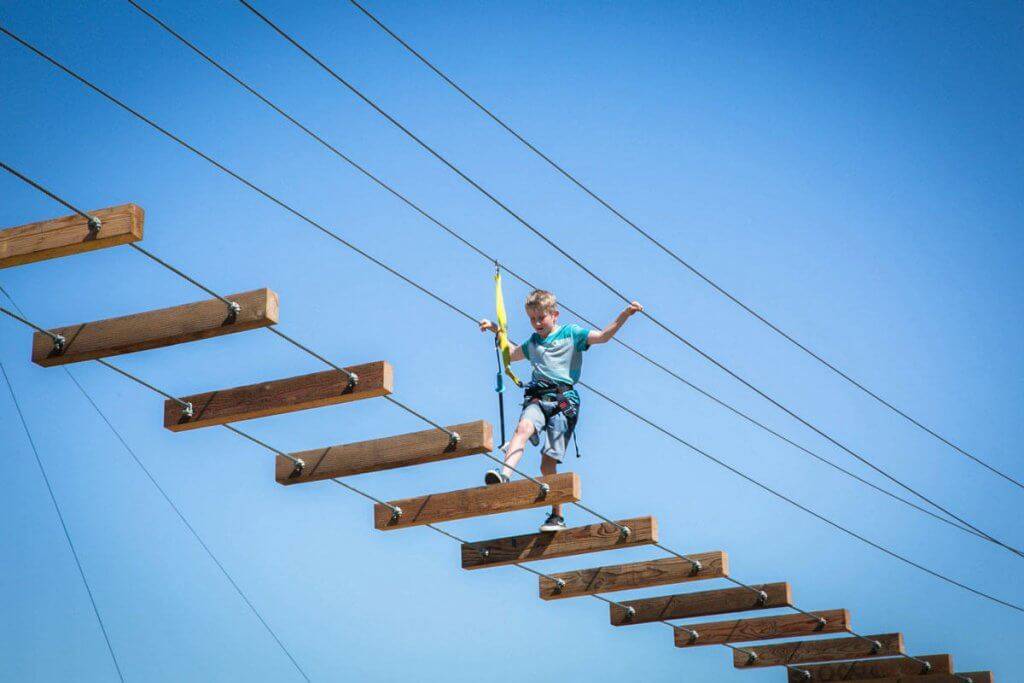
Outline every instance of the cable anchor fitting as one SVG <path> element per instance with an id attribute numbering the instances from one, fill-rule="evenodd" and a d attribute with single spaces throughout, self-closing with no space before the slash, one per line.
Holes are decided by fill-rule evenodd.
<path id="1" fill-rule="evenodd" d="M 768 601 L 768 595 L 766 591 L 760 590 L 758 593 L 758 605 L 763 606 L 767 605 Z"/>
<path id="2" fill-rule="evenodd" d="M 191 419 L 194 415 L 194 408 L 192 402 L 185 402 L 182 406 L 182 415 L 187 418 Z"/>
<path id="3" fill-rule="evenodd" d="M 691 563 L 692 567 L 692 575 L 695 575 L 702 571 L 703 567 L 702 563 L 696 560 L 691 559 L 687 558 L 690 563 Z"/>
<path id="4" fill-rule="evenodd" d="M 66 338 L 63 336 L 58 334 L 56 335 L 52 335 L 53 345 L 53 351 L 58 354 L 63 353 L 66 346 Z"/>
<path id="5" fill-rule="evenodd" d="M 926 674 L 930 673 L 932 669 L 932 664 L 926 660 L 922 660 L 922 669 L 921 673 Z M 971 679 L 968 678 L 968 680 L 973 680 Z"/>
<path id="6" fill-rule="evenodd" d="M 880 653 L 882 649 L 882 646 L 880 642 L 876 640 L 871 640 L 871 652 L 874 656 Z"/>
<path id="7" fill-rule="evenodd" d="M 91 233 L 95 235 L 100 231 L 102 226 L 102 222 L 100 218 L 96 216 L 88 216 L 87 223 L 88 228 Z"/>
<path id="8" fill-rule="evenodd" d="M 699 631 L 692 629 L 685 629 L 681 629 L 687 632 L 689 637 L 689 643 L 692 644 L 698 641 L 699 637 Z"/>
<path id="9" fill-rule="evenodd" d="M 561 592 L 565 588 L 566 584 L 565 580 L 558 578 L 560 579 L 555 579 L 556 592 Z"/>
<path id="10" fill-rule="evenodd" d="M 393 523 L 397 523 L 402 516 L 403 512 L 402 508 L 398 506 L 391 506 L 391 510 L 392 512 L 390 522 Z"/>
<path id="11" fill-rule="evenodd" d="M 288 478 L 293 479 L 297 478 L 301 475 L 304 470 L 305 466 L 305 462 L 301 459 L 293 459 L 293 468 Z"/>
<path id="12" fill-rule="evenodd" d="M 359 381 L 359 378 L 357 374 L 352 372 L 348 372 L 348 379 L 345 391 L 352 391 L 357 385 Z"/>
<path id="13" fill-rule="evenodd" d="M 817 625 L 816 630 L 820 630 L 825 628 L 828 622 L 825 618 L 819 616 L 815 619 L 817 619 Z"/>
<path id="14" fill-rule="evenodd" d="M 620 526 L 620 537 L 624 540 L 628 538 L 632 534 L 631 529 L 627 526 Z"/>
<path id="15" fill-rule="evenodd" d="M 812 679 L 812 674 L 808 670 L 800 669 L 796 669 L 799 673 L 800 678 L 804 681 L 808 681 Z"/>
<path id="16" fill-rule="evenodd" d="M 447 433 L 449 438 L 448 450 L 452 450 L 456 449 L 461 440 L 461 436 L 456 432 L 452 431 Z"/>
<path id="17" fill-rule="evenodd" d="M 626 614 L 625 616 L 626 620 L 631 621 L 636 615 L 636 609 L 629 605 L 626 609 Z"/>
<path id="18" fill-rule="evenodd" d="M 541 497 L 545 497 L 549 494 L 550 490 L 550 485 L 546 483 L 541 483 L 540 485 Z"/>
<path id="19" fill-rule="evenodd" d="M 233 321 L 237 318 L 241 311 L 241 305 L 234 301 L 228 301 L 229 319 Z"/>
<path id="20" fill-rule="evenodd" d="M 756 652 L 748 650 L 742 650 L 747 656 L 746 666 L 751 666 L 755 664 L 758 660 L 759 656 Z"/>

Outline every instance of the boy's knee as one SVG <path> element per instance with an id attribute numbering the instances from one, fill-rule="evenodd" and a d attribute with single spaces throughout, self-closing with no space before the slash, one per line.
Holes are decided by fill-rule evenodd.
<path id="1" fill-rule="evenodd" d="M 527 420 L 521 420 L 518 424 L 516 428 L 516 433 L 523 436 L 529 437 L 534 431 L 534 427 L 533 423 Z"/>

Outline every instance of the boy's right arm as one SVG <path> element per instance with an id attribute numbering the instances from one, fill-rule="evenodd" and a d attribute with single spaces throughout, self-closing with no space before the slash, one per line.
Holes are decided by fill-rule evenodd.
<path id="1" fill-rule="evenodd" d="M 525 355 L 523 352 L 522 347 L 509 340 L 510 352 L 511 350 L 510 359 L 513 361 L 525 360 Z M 497 324 L 486 319 L 479 320 L 480 331 L 483 332 L 490 331 L 496 334 L 498 332 L 499 328 Z"/>

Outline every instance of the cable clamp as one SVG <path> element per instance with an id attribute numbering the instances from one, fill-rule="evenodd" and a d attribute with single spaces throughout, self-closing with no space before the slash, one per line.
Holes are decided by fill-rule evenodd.
<path id="1" fill-rule="evenodd" d="M 392 523 L 396 523 L 401 518 L 403 514 L 403 510 L 398 506 L 391 506 L 392 513 L 390 521 Z"/>
<path id="2" fill-rule="evenodd" d="M 880 642 L 874 639 L 871 643 L 871 652 L 874 656 L 880 653 L 882 649 L 882 646 Z"/>
<path id="3" fill-rule="evenodd" d="M 629 605 L 626 609 L 626 620 L 632 620 L 636 615 L 636 609 Z"/>
<path id="4" fill-rule="evenodd" d="M 688 632 L 689 638 L 689 643 L 692 644 L 698 641 L 699 637 L 699 631 L 692 629 L 682 629 Z"/>
<path id="5" fill-rule="evenodd" d="M 352 372 L 348 372 L 348 380 L 347 385 L 345 391 L 352 391 L 357 385 L 359 381 L 359 378 L 357 374 Z"/>
<path id="6" fill-rule="evenodd" d="M 927 674 L 931 672 L 932 668 L 932 664 L 927 661 L 922 661 L 922 674 Z M 967 678 L 971 681 L 972 679 Z"/>
<path id="7" fill-rule="evenodd" d="M 294 459 L 293 462 L 293 468 L 288 478 L 293 479 L 298 478 L 302 473 L 305 467 L 305 462 L 301 459 Z"/>
<path id="8" fill-rule="evenodd" d="M 550 490 L 550 485 L 546 483 L 541 483 L 540 485 L 541 497 L 545 497 L 549 494 Z"/>
<path id="9" fill-rule="evenodd" d="M 187 418 L 191 419 L 194 415 L 194 408 L 192 402 L 185 402 L 182 408 L 182 415 Z"/>
<path id="10" fill-rule="evenodd" d="M 768 595 L 766 591 L 760 590 L 758 593 L 758 606 L 765 606 L 768 601 Z"/>
<path id="11" fill-rule="evenodd" d="M 817 626 L 816 630 L 824 629 L 827 624 L 827 619 L 824 618 L 819 616 L 820 617 L 816 617 L 818 626 Z"/>
<path id="12" fill-rule="evenodd" d="M 687 558 L 690 563 L 691 563 L 692 567 L 692 574 L 698 574 L 703 568 L 702 563 L 696 560 L 691 559 Z"/>
<path id="13" fill-rule="evenodd" d="M 482 558 L 488 558 L 490 555 L 490 550 L 485 548 L 479 548 L 477 549 Z"/>
<path id="14" fill-rule="evenodd" d="M 742 650 L 747 656 L 746 666 L 751 666 L 755 664 L 758 660 L 759 656 L 756 652 L 749 650 Z"/>
<path id="15" fill-rule="evenodd" d="M 234 301 L 228 301 L 229 316 L 232 320 L 237 318 L 241 311 L 241 305 Z"/>
<path id="16" fill-rule="evenodd" d="M 448 432 L 449 441 L 448 450 L 454 450 L 458 445 L 460 443 L 461 437 L 457 432 L 452 431 Z"/>
<path id="17" fill-rule="evenodd" d="M 558 578 L 560 579 L 555 579 L 556 592 L 561 592 L 565 588 L 566 584 L 565 580 Z"/>
<path id="18" fill-rule="evenodd" d="M 628 538 L 632 534 L 631 529 L 627 526 L 620 526 L 620 536 L 623 540 Z"/>
<path id="19" fill-rule="evenodd" d="M 807 670 L 801 669 L 797 669 L 802 680 L 806 681 L 810 681 L 812 678 L 812 674 Z"/>
<path id="20" fill-rule="evenodd" d="M 53 344 L 53 348 L 54 352 L 58 353 L 62 353 L 66 346 L 66 338 L 63 336 L 58 334 L 52 336 Z"/>
<path id="21" fill-rule="evenodd" d="M 102 226 L 102 222 L 100 218 L 95 216 L 88 216 L 87 223 L 88 228 L 91 233 L 95 234 L 99 232 Z"/>

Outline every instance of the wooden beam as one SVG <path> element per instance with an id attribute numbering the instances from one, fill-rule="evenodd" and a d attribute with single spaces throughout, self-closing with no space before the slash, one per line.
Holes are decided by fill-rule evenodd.
<path id="1" fill-rule="evenodd" d="M 391 365 L 384 360 L 345 368 L 358 375 L 358 384 L 350 389 L 347 376 L 334 370 L 327 371 L 183 397 L 181 400 L 192 404 L 194 413 L 191 418 L 184 416 L 182 405 L 170 400 L 165 402 L 164 427 L 176 432 L 343 403 L 390 394 L 393 386 L 393 373 Z"/>
<path id="2" fill-rule="evenodd" d="M 609 592 L 727 577 L 729 568 L 727 555 L 723 550 L 686 555 L 702 564 L 700 571 L 694 572 L 692 563 L 675 557 L 593 568 L 552 574 L 551 578 L 539 577 L 540 598 L 547 600 L 560 599 Z M 560 588 L 556 580 L 564 581 L 564 585 Z"/>
<path id="3" fill-rule="evenodd" d="M 764 640 L 842 632 L 848 629 L 850 620 L 848 611 L 842 609 L 814 612 L 809 615 L 799 614 L 684 625 L 675 629 L 675 643 L 677 647 L 692 647 L 737 642 Z M 698 635 L 697 639 L 692 639 L 688 630 L 695 630 Z M 821 625 L 816 617 L 826 619 L 825 624 Z"/>
<path id="4" fill-rule="evenodd" d="M 277 294 L 267 288 L 226 296 L 241 307 L 238 315 L 233 315 L 222 301 L 214 299 L 114 318 L 51 329 L 51 333 L 62 336 L 66 340 L 62 350 L 57 351 L 50 336 L 37 332 L 33 338 L 32 360 L 43 367 L 67 364 L 158 348 L 270 326 L 277 323 L 279 307 Z"/>
<path id="5" fill-rule="evenodd" d="M 658 539 L 657 520 L 651 516 L 617 521 L 617 524 L 628 527 L 631 533 L 624 537 L 615 525 L 606 523 L 570 528 L 560 532 L 529 534 L 463 544 L 461 550 L 463 569 L 475 569 L 507 565 L 514 563 L 548 559 L 656 543 Z"/>
<path id="6" fill-rule="evenodd" d="M 902 634 L 866 635 L 867 640 L 857 637 L 852 637 L 790 642 L 764 646 L 743 647 L 744 652 L 734 651 L 734 667 L 739 668 L 750 668 L 855 659 L 889 657 L 905 653 Z M 881 648 L 875 650 L 870 641 L 877 641 Z"/>
<path id="7" fill-rule="evenodd" d="M 294 479 L 290 478 L 294 468 L 293 461 L 278 455 L 276 465 L 276 479 L 280 484 L 288 485 L 422 464 L 494 451 L 492 424 L 479 420 L 474 422 L 447 426 L 448 430 L 457 433 L 460 439 L 453 447 L 447 434 L 437 428 L 390 437 L 292 453 L 293 457 L 303 460 L 305 466 L 301 474 Z"/>
<path id="8" fill-rule="evenodd" d="M 403 513 L 395 518 L 391 507 L 377 503 L 374 507 L 374 525 L 377 530 L 399 529 L 427 524 L 502 513 L 578 501 L 581 497 L 581 485 L 579 477 L 574 473 L 568 472 L 541 477 L 537 480 L 548 486 L 550 490 L 545 494 L 533 481 L 524 479 L 493 486 L 485 486 L 406 499 L 389 501 L 390 505 L 400 508 Z"/>
<path id="9" fill-rule="evenodd" d="M 841 679 L 846 683 L 965 683 L 962 677 L 967 677 L 974 683 L 994 683 L 994 678 L 990 671 L 972 672 L 928 675 L 907 675 L 892 677 L 868 679 Z"/>
<path id="10" fill-rule="evenodd" d="M 0 268 L 4 268 L 121 245 L 141 240 L 143 236 L 144 210 L 135 204 L 127 204 L 98 210 L 87 213 L 100 219 L 102 224 L 98 232 L 90 231 L 87 220 L 77 214 L 0 230 Z"/>
<path id="11" fill-rule="evenodd" d="M 898 679 L 902 676 L 911 677 L 916 681 L 921 681 L 923 668 L 921 664 L 906 657 L 838 662 L 822 664 L 802 664 L 801 660 L 789 661 L 782 661 L 786 657 L 779 657 L 776 662 L 781 665 L 797 664 L 796 669 L 790 669 L 788 673 L 789 683 L 808 683 L 856 680 Z M 946 654 L 915 657 L 931 664 L 931 675 L 947 675 L 953 672 L 952 656 Z M 845 658 L 860 657 L 853 649 L 844 646 L 836 650 L 836 655 L 841 652 L 850 653 Z M 841 639 L 813 641 L 815 643 L 827 644 L 833 642 L 859 640 L 855 638 L 839 638 Z M 760 655 L 765 648 L 753 647 L 742 649 L 756 651 Z M 806 680 L 800 672 L 806 670 L 812 677 Z M 746 657 L 741 653 L 735 653 L 734 661 Z M 882 636 L 868 636 L 881 642 Z M 844 657 L 837 656 L 832 659 L 840 659 Z M 902 637 L 899 644 L 902 649 Z"/>
<path id="12" fill-rule="evenodd" d="M 609 605 L 612 626 L 623 626 L 655 622 L 663 620 L 698 617 L 788 606 L 793 601 L 789 583 L 781 582 L 751 586 L 758 591 L 764 591 L 767 597 L 763 602 L 759 595 L 748 588 L 740 587 L 626 601 Z"/>

